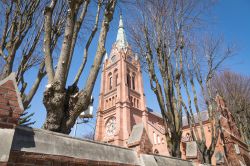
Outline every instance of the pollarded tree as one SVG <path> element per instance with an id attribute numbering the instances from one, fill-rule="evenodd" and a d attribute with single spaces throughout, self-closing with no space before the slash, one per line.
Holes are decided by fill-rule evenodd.
<path id="1" fill-rule="evenodd" d="M 24 78 L 24 74 L 28 69 L 41 63 L 41 57 L 34 53 L 39 42 L 40 36 L 42 32 L 42 28 L 38 28 L 39 24 L 36 20 L 37 20 L 38 12 L 40 10 L 41 4 L 40 0 L 36 0 L 31 2 L 25 1 L 19 0 L 21 1 L 1 1 L 1 15 L 5 17 L 3 17 L 3 23 L 0 27 L 2 32 L 1 34 L 0 49 L 0 57 L 3 64 L 1 71 L 0 79 L 3 79 L 8 76 L 12 71 L 17 71 L 17 75 L 16 78 L 19 85 L 21 84 L 21 94 L 23 97 L 23 101 L 25 101 L 24 108 L 26 109 L 32 99 L 35 89 L 39 86 L 33 87 L 31 91 L 26 94 L 24 94 L 25 89 L 27 85 Z M 37 78 L 36 82 L 40 82 L 44 75 L 42 72 Z M 18 65 L 18 68 L 14 67 Z"/>
<path id="2" fill-rule="evenodd" d="M 141 58 L 147 69 L 148 75 L 149 75 L 151 88 L 156 95 L 164 122 L 166 140 L 169 151 L 172 156 L 181 157 L 180 145 L 182 133 L 182 104 L 181 83 L 183 67 L 183 48 L 186 47 L 184 41 L 194 29 L 194 28 L 199 22 L 201 11 L 203 10 L 206 3 L 202 3 L 195 0 L 188 1 L 182 0 L 150 0 L 146 1 L 137 1 L 138 19 L 132 24 L 131 33 L 136 51 L 141 55 Z"/>
<path id="3" fill-rule="evenodd" d="M 245 76 L 241 74 L 232 72 L 230 71 L 225 71 L 223 72 L 218 74 L 212 79 L 211 84 L 213 90 L 211 94 L 215 94 L 217 92 L 221 95 L 226 102 L 226 104 L 229 110 L 232 114 L 234 118 L 241 134 L 245 142 L 249 145 L 250 143 L 250 128 L 248 124 L 250 120 L 250 78 L 249 76 Z"/>
<path id="4" fill-rule="evenodd" d="M 84 20 L 91 1 L 89 0 L 68 0 L 66 6 L 67 10 L 66 15 L 66 20 L 62 42 L 60 49 L 60 54 L 58 60 L 56 69 L 53 68 L 53 61 L 51 49 L 52 39 L 52 32 L 55 27 L 53 26 L 54 12 L 56 5 L 59 1 L 55 0 L 51 0 L 49 4 L 46 7 L 44 13 L 45 18 L 44 25 L 45 30 L 44 41 L 45 68 L 48 76 L 48 83 L 44 93 L 43 102 L 47 112 L 46 120 L 43 127 L 48 130 L 69 134 L 77 118 L 81 112 L 87 109 L 91 99 L 91 96 L 98 73 L 101 65 L 102 59 L 106 51 L 105 48 L 105 44 L 110 22 L 112 21 L 117 1 L 115 0 L 98 0 L 97 9 L 95 20 L 95 23 L 84 47 L 84 51 L 83 60 L 78 72 L 73 83 L 70 86 L 66 87 L 66 83 L 68 78 L 68 73 L 70 68 L 75 46 L 80 29 Z M 103 14 L 100 32 L 99 39 L 95 56 L 89 75 L 85 84 L 81 90 L 76 86 L 86 63 L 88 55 L 88 49 L 98 29 L 98 22 Z M 100 9 L 104 6 L 104 10 Z"/>
<path id="5" fill-rule="evenodd" d="M 186 42 L 187 48 L 184 55 L 183 62 L 184 70 L 182 70 L 182 79 L 186 94 L 187 98 L 187 101 L 182 100 L 182 104 L 187 116 L 190 129 L 193 140 L 197 143 L 197 146 L 202 157 L 200 162 L 211 164 L 211 160 L 214 153 L 215 149 L 219 136 L 221 127 L 219 122 L 220 118 L 219 113 L 220 105 L 218 105 L 216 101 L 216 97 L 217 93 L 213 93 L 212 81 L 215 76 L 216 72 L 220 69 L 224 61 L 234 55 L 235 51 L 235 46 L 231 45 L 225 46 L 221 37 L 218 38 L 211 35 L 201 39 L 198 43 L 192 42 Z M 205 105 L 207 112 L 211 133 L 208 136 L 205 132 L 205 127 L 203 124 L 203 119 L 201 113 L 202 109 L 199 105 L 199 100 L 196 93 L 200 90 L 204 99 Z M 212 140 L 209 144 L 208 140 Z"/>
<path id="6" fill-rule="evenodd" d="M 1 11 L 1 15 L 4 16 L 0 25 L 1 35 L 0 47 L 1 69 L 0 79 L 4 79 L 6 77 L 12 72 L 16 72 L 16 80 L 19 85 L 24 107 L 24 109 L 27 109 L 40 84 L 46 73 L 44 69 L 45 66 L 41 46 L 42 42 L 41 40 L 43 33 L 43 17 L 40 16 L 45 6 L 46 1 L 36 0 L 31 1 L 21 0 L 17 0 L 15 1 L 0 1 Z M 35 81 L 31 84 L 26 82 L 25 75 L 30 69 L 35 70 L 35 66 L 39 66 L 36 77 Z M 53 33 L 55 43 L 61 34 L 62 24 L 58 24 L 58 28 Z M 57 17 L 61 18 L 62 21 L 64 16 L 64 12 L 63 3 L 56 9 L 62 12 L 57 12 Z M 54 43 L 50 46 L 54 49 Z M 29 91 L 26 90 L 28 86 L 30 86 Z M 53 23 L 58 23 L 58 20 Z"/>

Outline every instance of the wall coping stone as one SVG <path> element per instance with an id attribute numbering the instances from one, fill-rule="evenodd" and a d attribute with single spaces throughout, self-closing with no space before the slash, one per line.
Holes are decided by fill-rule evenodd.
<path id="1" fill-rule="evenodd" d="M 57 133 L 41 129 L 36 129 L 25 127 L 18 126 L 14 129 L 0 129 L 0 139 L 1 137 L 0 146 L 0 162 L 8 162 L 10 151 L 15 151 L 28 152 L 40 154 L 60 156 L 71 157 L 78 159 L 93 161 L 113 163 L 124 165 L 160 166 L 167 163 L 167 165 L 171 166 L 175 163 L 179 164 L 183 164 L 183 166 L 191 166 L 192 162 L 165 156 L 156 155 L 140 154 L 139 157 L 135 150 L 131 149 L 94 141 L 85 139 L 74 138 L 65 134 Z"/>

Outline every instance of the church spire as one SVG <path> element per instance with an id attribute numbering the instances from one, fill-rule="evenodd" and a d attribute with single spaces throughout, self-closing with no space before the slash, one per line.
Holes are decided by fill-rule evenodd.
<path id="1" fill-rule="evenodd" d="M 122 16 L 120 13 L 120 17 L 118 31 L 116 40 L 116 44 L 118 48 L 124 48 L 128 46 L 128 44 L 125 33 L 123 23 Z"/>

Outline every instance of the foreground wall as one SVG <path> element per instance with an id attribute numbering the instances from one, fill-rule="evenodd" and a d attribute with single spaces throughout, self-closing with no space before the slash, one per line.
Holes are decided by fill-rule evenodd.
<path id="1" fill-rule="evenodd" d="M 138 165 L 149 166 L 161 166 L 165 165 L 174 166 L 178 165 L 183 166 L 192 166 L 191 162 L 163 156 L 139 154 L 135 151 L 131 149 L 123 148 L 107 144 L 104 144 L 88 140 L 83 140 L 70 137 L 66 135 L 60 134 L 39 129 L 35 129 L 20 127 L 13 129 L 0 129 L 0 165 L 70 165 L 120 165 L 127 166 L 125 165 L 134 166 Z"/>

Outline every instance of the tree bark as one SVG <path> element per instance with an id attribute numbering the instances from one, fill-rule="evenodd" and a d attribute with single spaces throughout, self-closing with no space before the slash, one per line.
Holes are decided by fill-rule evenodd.
<path id="1" fill-rule="evenodd" d="M 46 120 L 44 124 L 43 128 L 53 131 L 62 133 L 69 134 L 77 118 L 81 112 L 87 109 L 90 103 L 90 100 L 94 85 L 101 65 L 102 59 L 105 53 L 105 43 L 107 35 L 109 29 L 109 25 L 112 20 L 116 4 L 116 0 L 110 0 L 106 5 L 105 11 L 100 33 L 95 59 L 90 72 L 89 76 L 85 85 L 84 89 L 79 91 L 78 87 L 74 84 L 66 89 L 65 86 L 67 80 L 66 76 L 68 68 L 68 63 L 70 56 L 71 45 L 75 27 L 71 25 L 76 23 L 72 16 L 68 16 L 67 22 L 67 26 L 65 30 L 66 35 L 65 35 L 61 53 L 56 71 L 52 83 L 48 85 L 44 93 L 43 102 L 46 108 L 47 114 Z M 70 9 L 75 9 L 74 7 Z"/>

